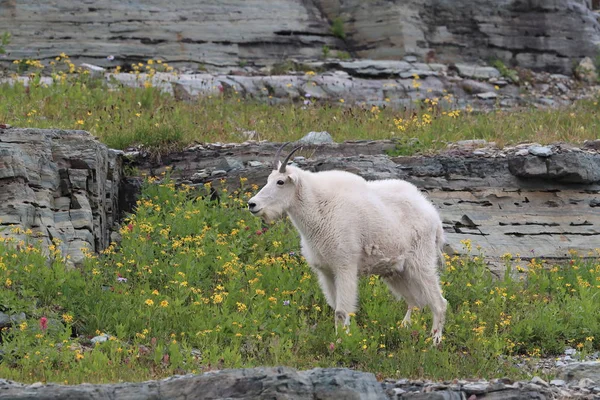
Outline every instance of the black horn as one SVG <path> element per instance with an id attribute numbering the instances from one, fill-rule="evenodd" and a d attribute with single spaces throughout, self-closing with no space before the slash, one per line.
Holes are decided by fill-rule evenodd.
<path id="1" fill-rule="evenodd" d="M 290 159 L 293 154 L 298 150 L 302 148 L 304 146 L 297 146 L 289 153 L 281 165 L 280 169 L 279 170 L 280 173 L 284 173 L 286 171 L 286 167 L 287 163 Z"/>
<path id="2" fill-rule="evenodd" d="M 277 163 L 279 160 L 280 155 L 283 148 L 289 144 L 291 142 L 285 142 L 277 151 L 274 158 L 274 168 L 272 169 L 277 169 Z"/>

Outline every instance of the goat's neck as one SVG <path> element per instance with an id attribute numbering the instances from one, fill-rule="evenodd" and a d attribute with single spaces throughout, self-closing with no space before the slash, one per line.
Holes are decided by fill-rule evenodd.
<path id="1" fill-rule="evenodd" d="M 295 226 L 305 238 L 310 238 L 314 235 L 315 231 L 320 230 L 323 223 L 323 216 L 321 211 L 317 206 L 318 197 L 306 180 L 310 179 L 310 176 L 303 177 L 305 182 L 300 182 L 297 189 L 297 197 L 293 204 L 288 208 L 287 213 Z"/>

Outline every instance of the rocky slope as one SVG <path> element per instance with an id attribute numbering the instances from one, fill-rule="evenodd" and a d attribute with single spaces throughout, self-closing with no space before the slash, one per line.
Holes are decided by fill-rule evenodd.
<path id="1" fill-rule="evenodd" d="M 534 400 L 573 398 L 578 399 L 600 399 L 600 362 L 572 364 L 561 371 L 558 378 L 549 383 L 536 376 L 531 381 L 515 382 L 508 379 L 482 380 L 458 380 L 443 382 L 435 382 L 419 380 L 411 381 L 407 379 L 378 381 L 373 374 L 342 368 L 317 368 L 306 371 L 299 371 L 285 367 L 259 368 L 215 371 L 198 375 L 176 376 L 158 381 L 96 385 L 86 384 L 70 386 L 38 383 L 26 385 L 0 379 L 0 399 L 44 400 L 63 399 L 126 399 L 130 400 L 195 399 L 211 400 L 222 399 L 275 399 L 279 400 L 296 399 L 309 399 L 332 400 L 336 399 L 375 400 L 415 399 L 426 400 L 497 399 Z"/>
<path id="2" fill-rule="evenodd" d="M 569 105 L 578 100 L 597 96 L 600 91 L 600 86 L 595 78 L 585 83 L 584 77 L 578 78 L 544 72 L 535 73 L 530 70 L 511 70 L 503 75 L 494 67 L 472 64 L 460 64 L 420 63 L 407 58 L 400 61 L 354 60 L 346 61 L 308 62 L 302 66 L 313 70 L 303 72 L 290 69 L 279 75 L 266 75 L 250 68 L 238 69 L 229 74 L 211 73 L 172 73 L 160 72 L 153 74 L 114 73 L 97 66 L 82 64 L 94 75 L 105 80 L 109 87 L 117 89 L 122 86 L 140 87 L 149 84 L 184 101 L 193 101 L 201 97 L 218 95 L 242 97 L 272 104 L 290 102 L 303 103 L 307 107 L 319 103 L 334 103 L 349 106 L 362 105 L 370 108 L 374 105 L 399 109 L 421 107 L 426 99 L 433 100 L 445 109 L 457 109 L 479 111 L 487 111 L 495 109 L 515 110 L 531 106 L 539 108 L 554 108 Z M 30 76 L 23 76 L 0 78 L 0 83 L 14 84 L 17 80 L 28 86 L 31 80 Z M 54 80 L 49 76 L 41 76 L 41 84 L 53 85 Z M 595 67 L 591 64 L 590 74 L 596 74 Z"/>
<path id="3" fill-rule="evenodd" d="M 377 0 L 366 3 L 358 0 L 321 0 L 229 1 L 203 0 L 192 4 L 183 0 L 164 0 L 117 2 L 104 0 L 77 2 L 58 0 L 50 2 L 4 0 L 0 5 L 0 26 L 14 36 L 5 61 L 29 58 L 50 60 L 65 51 L 76 60 L 105 65 L 127 64 L 159 56 L 174 64 L 195 69 L 199 67 L 228 67 L 248 64 L 257 66 L 270 65 L 292 58 L 306 60 L 321 57 L 325 46 L 335 55 L 340 50 L 360 58 L 400 60 L 405 55 L 416 56 L 421 61 L 458 62 L 499 59 L 508 64 L 568 74 L 573 73 L 573 63 L 586 56 L 595 57 L 600 39 L 600 26 L 590 0 L 515 1 L 509 0 L 429 0 L 425 1 Z"/>

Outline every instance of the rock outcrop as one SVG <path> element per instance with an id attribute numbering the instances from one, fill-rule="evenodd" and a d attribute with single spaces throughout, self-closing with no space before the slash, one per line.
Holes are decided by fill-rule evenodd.
<path id="1" fill-rule="evenodd" d="M 566 398 L 583 399 L 597 399 L 600 394 L 598 371 L 589 373 L 581 380 L 567 378 L 554 380 L 549 383 L 536 376 L 530 381 L 514 382 L 508 379 L 480 380 L 458 380 L 439 382 L 404 379 L 378 382 L 374 374 L 342 368 L 316 368 L 305 372 L 286 367 L 259 367 L 248 369 L 222 370 L 196 375 L 175 376 L 161 380 L 135 383 L 65 385 L 36 383 L 27 385 L 0 379 L 0 399 L 42 400 L 69 399 L 91 400 L 114 399 L 142 400 L 183 399 L 192 398 L 205 400 L 228 399 L 251 400 L 258 399 L 294 400 L 311 399 L 329 400 L 340 399 L 365 400 L 388 400 L 411 399 L 431 400 L 448 399 L 502 399 L 525 400 Z M 581 368 L 574 364 L 572 368 Z"/>
<path id="2" fill-rule="evenodd" d="M 401 109 L 422 107 L 425 99 L 434 99 L 439 106 L 446 109 L 453 108 L 478 112 L 496 109 L 511 110 L 529 106 L 540 108 L 550 108 L 570 105 L 580 99 L 597 97 L 600 90 L 600 84 L 590 82 L 584 85 L 573 78 L 558 74 L 528 72 L 528 82 L 515 82 L 508 77 L 499 76 L 500 72 L 496 68 L 467 64 L 450 65 L 434 63 L 428 64 L 416 62 L 360 60 L 356 61 L 310 62 L 304 66 L 321 72 L 298 73 L 291 71 L 284 75 L 221 74 L 217 73 L 179 74 L 159 72 L 153 75 L 106 72 L 92 72 L 105 80 L 109 88 L 117 90 L 123 86 L 140 87 L 149 84 L 184 101 L 196 101 L 199 97 L 218 96 L 233 96 L 256 100 L 269 104 L 296 102 L 308 107 L 316 104 L 329 103 L 342 104 L 349 107 L 361 105 L 369 108 L 374 105 Z M 0 83 L 29 85 L 32 81 L 30 76 L 0 78 Z M 41 76 L 41 84 L 51 85 L 55 82 L 50 76 Z"/>
<path id="3" fill-rule="evenodd" d="M 329 18 L 340 16 L 345 23 L 349 45 L 358 57 L 395 59 L 400 54 L 412 54 L 426 59 L 452 62 L 499 59 L 507 64 L 562 73 L 572 72 L 572 59 L 579 60 L 587 55 L 596 53 L 600 30 L 596 14 L 591 11 L 592 3 L 588 0 L 555 0 L 537 1 L 487 0 L 465 1 L 460 0 L 392 1 L 382 0 L 366 3 L 359 0 L 320 0 L 321 8 Z"/>
<path id="4" fill-rule="evenodd" d="M 111 228 L 118 218 L 119 185 L 121 178 L 121 160 L 115 151 L 110 150 L 85 131 L 66 131 L 50 129 L 34 129 L 0 128 L 0 229 L 0 235 L 13 237 L 16 241 L 40 239 L 46 249 L 57 238 L 60 242 L 59 247 L 63 256 L 69 256 L 71 264 L 77 265 L 83 261 L 85 251 L 100 251 L 109 245 Z"/>
<path id="5" fill-rule="evenodd" d="M 381 385 L 372 374 L 342 368 L 332 369 L 316 369 L 305 371 L 298 371 L 286 367 L 260 368 L 225 370 L 196 375 L 177 376 L 158 381 L 150 381 L 138 383 L 130 383 L 95 385 L 85 384 L 73 386 L 36 384 L 32 385 L 22 385 L 12 382 L 0 380 L 0 399 L 18 398 L 23 400 L 77 399 L 83 400 L 102 399 L 154 400 L 201 399 L 205 400 L 230 399 L 248 400 L 261 399 L 329 400 L 340 399 L 371 400 L 387 399 L 387 397 Z"/>
<path id="6" fill-rule="evenodd" d="M 132 63 L 158 56 L 176 65 L 192 68 L 207 67 L 261 66 L 284 62 L 289 59 L 308 60 L 328 56 L 336 57 L 339 51 L 361 58 L 387 59 L 398 60 L 405 56 L 427 62 L 437 60 L 454 63 L 484 61 L 498 58 L 507 64 L 569 74 L 573 73 L 573 63 L 587 56 L 595 58 L 600 40 L 600 26 L 590 0 L 515 1 L 509 0 L 425 0 L 377 0 L 366 3 L 359 0 L 320 0 L 228 1 L 205 0 L 192 3 L 182 0 L 142 2 L 138 0 L 122 3 L 103 1 L 77 3 L 65 0 L 47 2 L 6 0 L 0 3 L 0 26 L 14 36 L 8 48 L 7 61 L 30 58 L 50 60 L 65 51 L 76 60 L 105 66 Z"/>

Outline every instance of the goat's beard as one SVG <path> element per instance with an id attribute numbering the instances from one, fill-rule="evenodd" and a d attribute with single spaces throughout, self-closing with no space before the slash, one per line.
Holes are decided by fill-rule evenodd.
<path id="1" fill-rule="evenodd" d="M 282 217 L 283 213 L 283 211 L 276 210 L 272 209 L 265 209 L 260 212 L 259 217 L 266 223 L 272 223 L 276 221 Z"/>

